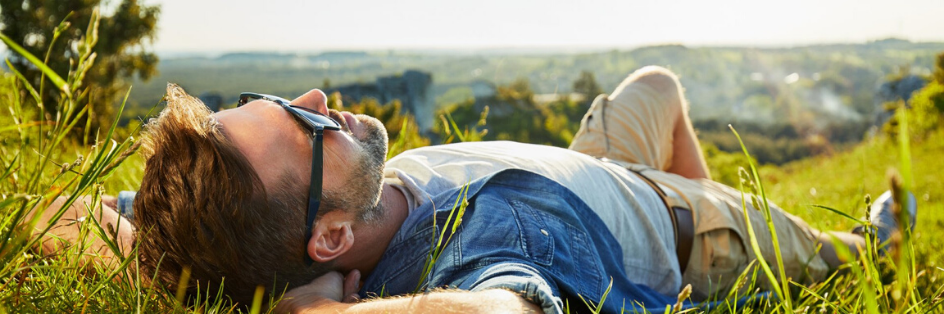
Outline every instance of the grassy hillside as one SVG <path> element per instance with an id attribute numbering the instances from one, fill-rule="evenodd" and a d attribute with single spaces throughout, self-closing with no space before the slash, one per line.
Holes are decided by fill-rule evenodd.
<path id="1" fill-rule="evenodd" d="M 135 251 L 127 252 L 129 258 L 117 257 L 107 264 L 83 264 L 83 259 L 95 259 L 98 253 L 88 252 L 84 246 L 66 244 L 53 254 L 43 254 L 37 249 L 42 239 L 34 228 L 39 220 L 26 216 L 34 209 L 50 209 L 50 202 L 61 196 L 73 201 L 79 196 L 92 196 L 90 211 L 100 207 L 100 195 L 136 189 L 141 179 L 143 161 L 134 151 L 140 135 L 130 129 L 88 130 L 75 125 L 87 106 L 86 87 L 65 83 L 74 81 L 84 73 L 79 70 L 64 80 L 46 68 L 51 84 L 47 87 L 61 90 L 60 114 L 48 115 L 30 101 L 39 95 L 15 75 L 0 74 L 0 111 L 11 113 L 0 115 L 0 313 L 15 312 L 57 313 L 62 312 L 104 313 L 109 312 L 230 312 L 246 310 L 216 297 L 221 303 L 206 304 L 206 299 L 184 301 L 184 295 L 143 283 L 141 277 L 151 275 L 134 271 L 138 256 Z M 721 312 L 844 312 L 899 313 L 941 311 L 944 270 L 942 263 L 944 227 L 941 169 L 944 164 L 944 131 L 938 130 L 911 146 L 913 172 L 904 172 L 906 178 L 913 174 L 913 185 L 920 209 L 914 241 L 903 246 L 914 249 L 914 259 L 902 261 L 865 259 L 847 264 L 848 274 L 809 287 L 783 282 L 793 296 L 756 302 L 748 308 L 720 307 Z M 863 200 L 866 194 L 877 195 L 888 188 L 886 169 L 901 165 L 898 146 L 889 139 L 877 139 L 862 143 L 847 152 L 795 162 L 779 168 L 768 166 L 760 170 L 768 196 L 787 210 L 804 218 L 817 228 L 847 230 L 853 225 L 841 216 L 811 205 L 831 207 L 855 217 L 864 215 Z M 67 221 L 66 227 L 80 229 L 79 244 L 95 236 L 109 242 L 107 250 L 117 251 L 112 226 L 93 224 L 94 214 Z M 717 177 L 731 179 L 730 173 L 737 172 L 738 156 L 720 153 L 711 157 Z M 390 142 L 401 149 L 420 142 L 415 130 L 408 132 Z M 474 130 L 455 137 L 482 138 Z M 82 70 L 89 59 L 79 59 L 76 67 Z"/>
<path id="2" fill-rule="evenodd" d="M 770 198 L 788 210 L 804 218 L 817 228 L 848 230 L 853 224 L 836 214 L 809 206 L 815 204 L 836 208 L 857 217 L 863 215 L 863 198 L 866 193 L 876 196 L 888 188 L 885 171 L 900 164 L 897 146 L 888 140 L 876 139 L 862 144 L 849 151 L 792 163 L 780 168 L 767 166 L 760 170 Z M 6 256 L 8 262 L 0 282 L 3 286 L 17 289 L 0 289 L 0 312 L 27 308 L 36 312 L 121 312 L 142 309 L 147 311 L 191 312 L 194 308 L 177 307 L 172 292 L 139 288 L 141 283 L 131 284 L 114 281 L 98 272 L 75 267 L 74 255 L 40 256 L 28 250 L 26 255 Z M 911 290 L 922 298 L 933 297 L 944 282 L 942 264 L 944 248 L 938 238 L 944 236 L 944 202 L 939 192 L 944 186 L 937 171 L 944 162 L 944 132 L 939 131 L 912 146 L 915 193 L 918 197 L 920 210 L 915 238 L 916 264 L 917 275 Z M 854 277 L 835 279 L 832 284 L 812 287 L 829 301 L 823 301 L 807 293 L 794 294 L 796 307 L 857 309 L 866 311 L 858 291 L 846 291 L 844 287 L 858 287 Z M 136 189 L 141 176 L 142 159 L 132 154 L 112 173 L 82 193 L 96 194 L 95 186 L 99 186 L 104 193 L 113 194 L 126 189 Z M 52 158 L 67 164 L 73 162 L 78 154 L 92 156 L 101 149 L 65 143 L 52 151 Z M 17 140 L 6 133 L 1 158 L 6 166 L 15 160 Z M 14 203 L 6 203 L 16 191 L 10 184 L 3 184 L 4 205 L 0 216 L 9 217 Z M 778 302 L 770 304 L 758 304 L 756 310 L 785 312 Z M 43 184 L 54 184 L 50 177 L 58 173 L 58 167 L 51 167 L 43 171 Z M 205 305 L 206 310 L 226 312 L 234 309 L 225 304 Z M 95 163 L 85 162 L 76 169 L 82 173 L 95 168 Z M 721 173 L 737 170 L 730 163 L 715 170 Z M 922 309 L 930 309 L 933 299 L 921 301 Z M 882 311 L 892 312 L 894 308 L 881 307 Z M 22 176 L 30 173 L 17 170 Z"/>
<path id="3" fill-rule="evenodd" d="M 762 175 L 768 184 L 769 197 L 791 212 L 803 218 L 813 226 L 825 230 L 848 230 L 854 225 L 851 221 L 829 211 L 809 206 L 813 204 L 826 206 L 837 209 L 856 217 L 865 216 L 865 195 L 871 195 L 873 199 L 890 188 L 887 171 L 902 169 L 898 145 L 887 139 L 875 139 L 861 144 L 850 151 L 831 156 L 813 158 L 795 162 L 780 168 L 771 168 Z M 944 187 L 944 181 L 940 171 L 944 166 L 944 131 L 939 130 L 911 146 L 913 174 L 912 190 L 917 200 L 918 212 L 914 235 L 915 259 L 918 289 L 928 295 L 944 286 L 944 240 Z M 944 308 L 939 307 L 933 312 L 943 312 Z"/>
<path id="4" fill-rule="evenodd" d="M 769 197 L 784 208 L 803 218 L 819 228 L 845 230 L 851 228 L 851 222 L 825 210 L 811 207 L 812 203 L 837 209 L 856 217 L 865 215 L 865 195 L 869 194 L 874 198 L 890 188 L 887 171 L 901 169 L 901 162 L 898 145 L 887 139 L 881 138 L 866 141 L 848 151 L 829 156 L 816 157 L 791 163 L 779 168 L 767 167 L 762 170 L 762 177 L 768 188 Z M 944 186 L 941 170 L 944 165 L 944 132 L 938 131 L 917 143 L 912 143 L 913 191 L 918 201 L 919 212 L 916 233 L 918 244 L 926 245 L 937 258 L 930 260 L 944 262 L 944 242 L 933 240 L 944 235 L 944 201 L 942 194 Z"/>

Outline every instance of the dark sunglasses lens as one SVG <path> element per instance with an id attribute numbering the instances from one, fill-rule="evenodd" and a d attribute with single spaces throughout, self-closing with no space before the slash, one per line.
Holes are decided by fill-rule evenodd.
<path id="1" fill-rule="evenodd" d="M 241 106 L 253 100 L 262 99 L 266 99 L 280 104 L 284 106 L 304 118 L 310 122 L 329 130 L 340 130 L 340 124 L 331 118 L 306 107 L 293 106 L 289 100 L 277 96 L 251 93 L 241 93 L 238 106 Z"/>
<path id="2" fill-rule="evenodd" d="M 269 96 L 271 97 L 278 98 L 278 97 L 267 95 L 251 93 L 241 93 L 240 96 L 237 106 L 238 107 L 248 104 L 250 102 L 261 99 L 266 99 L 268 98 L 264 96 Z"/>
<path id="3" fill-rule="evenodd" d="M 321 114 L 317 114 L 307 110 L 294 106 L 291 107 L 297 112 L 310 121 L 314 123 L 322 126 L 328 129 L 336 130 L 340 128 L 340 124 L 331 118 Z"/>

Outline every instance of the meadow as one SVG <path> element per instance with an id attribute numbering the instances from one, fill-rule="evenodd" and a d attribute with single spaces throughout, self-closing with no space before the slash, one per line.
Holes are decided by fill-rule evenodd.
<path id="1" fill-rule="evenodd" d="M 45 71 L 46 79 L 41 86 L 30 85 L 17 73 L 4 73 L 0 79 L 0 203 L 0 313 L 38 313 L 61 312 L 103 313 L 198 312 L 267 312 L 271 309 L 261 307 L 262 299 L 277 300 L 279 295 L 259 296 L 255 305 L 235 304 L 215 295 L 189 295 L 145 283 L 152 274 L 137 271 L 136 252 L 115 252 L 120 258 L 104 264 L 83 264 L 85 244 L 63 244 L 57 252 L 43 255 L 37 248 L 42 241 L 59 241 L 34 228 L 42 223 L 28 213 L 47 210 L 52 200 L 64 196 L 69 204 L 82 196 L 92 196 L 90 212 L 101 203 L 102 195 L 114 195 L 123 190 L 136 190 L 142 177 L 144 161 L 135 152 L 141 133 L 138 123 L 119 128 L 116 122 L 105 128 L 92 130 L 79 124 L 90 107 L 87 102 L 89 86 L 81 86 L 83 72 L 93 63 L 90 47 L 95 43 L 91 35 L 70 76 L 62 77 L 44 67 L 40 59 L 33 57 L 34 64 Z M 944 312 L 944 245 L 936 239 L 944 236 L 944 200 L 939 192 L 944 186 L 938 173 L 944 164 L 944 132 L 940 128 L 916 135 L 909 131 L 910 118 L 900 117 L 897 136 L 878 135 L 850 149 L 795 162 L 778 167 L 753 165 L 746 149 L 733 163 L 714 157 L 710 166 L 719 174 L 734 174 L 744 191 L 765 197 L 810 222 L 815 228 L 848 230 L 856 223 L 853 218 L 863 217 L 868 200 L 891 188 L 910 190 L 917 196 L 919 211 L 915 233 L 904 232 L 899 240 L 901 250 L 887 258 L 877 256 L 874 243 L 862 248 L 865 257 L 844 266 L 843 271 L 818 284 L 807 286 L 776 275 L 783 264 L 776 260 L 758 260 L 754 270 L 743 275 L 743 285 L 751 285 L 763 276 L 779 284 L 769 296 L 749 303 L 746 308 L 727 301 L 709 311 L 781 313 L 808 312 L 837 313 L 913 313 Z M 66 227 L 81 229 L 81 241 L 96 237 L 105 240 L 109 250 L 118 250 L 111 227 L 95 224 L 93 214 L 88 221 L 74 221 Z M 404 121 L 391 143 L 396 151 L 428 144 Z M 443 138 L 450 142 L 481 139 L 482 132 L 463 130 L 453 123 Z M 49 89 L 60 92 L 59 112 L 43 112 L 39 95 Z M 899 174 L 901 183 L 893 186 L 888 170 Z M 2 37 L 8 46 L 17 51 L 15 44 Z"/>

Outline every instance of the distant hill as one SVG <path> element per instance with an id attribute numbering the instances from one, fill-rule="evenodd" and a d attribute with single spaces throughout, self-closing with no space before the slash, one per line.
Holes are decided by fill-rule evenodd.
<path id="1" fill-rule="evenodd" d="M 785 48 L 653 46 L 635 49 L 579 53 L 481 53 L 403 52 L 393 51 L 371 52 L 348 51 L 313 54 L 289 53 L 228 53 L 213 57 L 189 57 L 162 60 L 159 66 L 160 75 L 146 83 L 136 82 L 131 95 L 131 115 L 138 115 L 160 99 L 166 82 L 180 83 L 192 94 L 215 92 L 222 96 L 225 104 L 234 103 L 239 92 L 254 91 L 293 97 L 313 88 L 372 82 L 379 76 L 399 75 L 410 68 L 432 73 L 431 99 L 450 99 L 442 96 L 452 91 L 469 89 L 485 81 L 500 85 L 526 77 L 537 94 L 570 93 L 572 83 L 583 69 L 592 71 L 604 90 L 611 90 L 629 73 L 639 67 L 652 64 L 666 66 L 679 74 L 692 105 L 691 114 L 694 119 L 719 119 L 725 121 L 787 122 L 807 124 L 811 127 L 837 121 L 869 121 L 880 107 L 875 95 L 880 85 L 890 77 L 912 74 L 922 76 L 930 73 L 934 55 L 944 51 L 944 43 L 915 43 L 898 39 L 884 39 L 861 44 L 832 44 Z"/>

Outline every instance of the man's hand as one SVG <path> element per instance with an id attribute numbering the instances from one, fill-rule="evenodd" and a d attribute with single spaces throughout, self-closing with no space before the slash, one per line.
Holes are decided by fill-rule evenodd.
<path id="1" fill-rule="evenodd" d="M 329 306 L 338 302 L 352 303 L 357 301 L 357 293 L 361 275 L 358 270 L 353 270 L 345 276 L 338 272 L 333 271 L 325 274 L 308 284 L 293 289 L 283 296 L 276 309 L 276 313 L 299 313 L 321 307 Z"/>

